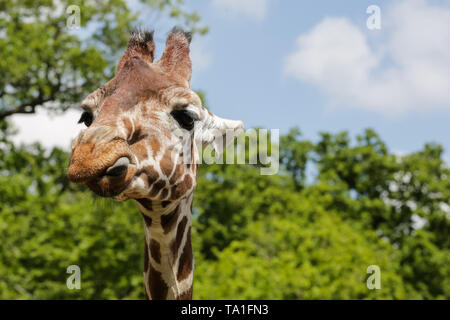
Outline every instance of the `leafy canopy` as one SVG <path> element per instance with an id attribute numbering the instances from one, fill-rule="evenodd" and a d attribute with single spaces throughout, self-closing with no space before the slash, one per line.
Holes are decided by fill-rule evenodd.
<path id="1" fill-rule="evenodd" d="M 128 39 L 128 31 L 134 26 L 140 26 L 139 15 L 131 9 L 125 0 L 107 0 L 103 1 L 83 0 L 76 1 L 62 0 L 2 0 L 0 4 L 0 63 L 0 119 L 19 113 L 34 113 L 38 107 L 60 111 L 71 107 L 111 76 L 119 57 Z M 205 34 L 209 29 L 200 25 L 200 19 L 197 13 L 185 11 L 182 0 L 141 0 L 140 4 L 154 13 L 158 12 L 172 19 L 174 23 L 180 23 L 195 33 Z M 77 5 L 80 9 L 80 23 L 81 29 L 77 32 L 66 25 L 71 12 L 65 12 L 72 5 Z M 156 18 L 154 21 L 145 21 L 145 27 L 151 28 L 157 22 Z"/>
<path id="2" fill-rule="evenodd" d="M 374 131 L 368 129 L 353 143 L 346 133 L 330 134 L 325 132 L 317 143 L 302 139 L 297 128 L 281 138 L 280 150 L 282 170 L 278 175 L 261 176 L 258 165 L 214 165 L 201 167 L 194 205 L 193 240 L 196 262 L 194 298 L 201 299 L 450 299 L 449 196 L 449 168 L 442 160 L 442 148 L 437 145 L 426 145 L 423 150 L 404 156 L 393 155 Z M 144 240 L 141 218 L 134 202 L 117 203 L 109 200 L 100 200 L 82 187 L 67 183 L 66 168 L 69 155 L 60 149 L 44 150 L 38 145 L 16 147 L 4 133 L 0 150 L 0 236 L 3 242 L 0 248 L 0 299 L 127 299 L 144 298 L 142 279 Z M 73 264 L 81 267 L 81 290 L 70 290 L 66 288 L 67 267 Z M 377 264 L 381 270 L 381 290 L 368 290 L 366 268 Z M 317 176 L 307 177 L 304 171 L 305 166 L 316 166 Z"/>

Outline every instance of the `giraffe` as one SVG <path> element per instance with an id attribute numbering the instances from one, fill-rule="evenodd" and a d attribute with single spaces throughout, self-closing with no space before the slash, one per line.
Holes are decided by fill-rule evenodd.
<path id="1" fill-rule="evenodd" d="M 198 154 L 201 148 L 210 145 L 218 152 L 237 136 L 243 128 L 242 121 L 228 120 L 214 115 L 203 106 L 198 95 L 190 89 L 191 69 L 190 50 L 191 34 L 176 26 L 168 34 L 164 51 L 159 61 L 154 62 L 154 49 L 153 31 L 131 30 L 127 47 L 117 66 L 114 77 L 85 98 L 81 104 L 83 112 L 79 121 L 87 126 L 73 141 L 67 176 L 71 182 L 85 185 L 97 195 L 123 201 L 131 199 L 135 200 L 142 216 L 145 234 L 144 284 L 147 299 L 192 299 L 194 262 L 191 241 L 193 191 L 197 183 L 198 163 Z"/>

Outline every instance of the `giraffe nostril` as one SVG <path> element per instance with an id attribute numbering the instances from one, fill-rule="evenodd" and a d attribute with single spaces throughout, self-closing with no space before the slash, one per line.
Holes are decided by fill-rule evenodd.
<path id="1" fill-rule="evenodd" d="M 121 157 L 110 167 L 107 169 L 105 175 L 108 176 L 113 176 L 115 177 L 124 175 L 127 171 L 128 167 L 130 164 L 130 160 L 126 157 Z"/>

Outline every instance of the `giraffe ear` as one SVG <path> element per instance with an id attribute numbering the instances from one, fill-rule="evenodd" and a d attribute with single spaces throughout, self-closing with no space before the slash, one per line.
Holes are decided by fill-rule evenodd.
<path id="1" fill-rule="evenodd" d="M 174 27 L 169 34 L 166 41 L 166 47 L 159 63 L 165 71 L 176 75 L 189 84 L 192 71 L 191 60 L 189 56 L 190 50 L 189 46 L 192 38 L 191 33 L 185 31 L 179 27 Z"/>
<path id="2" fill-rule="evenodd" d="M 155 47 L 153 37 L 154 31 L 148 31 L 142 30 L 135 29 L 131 30 L 128 45 L 118 65 L 116 71 L 117 75 L 123 66 L 130 58 L 138 56 L 139 57 L 148 63 L 152 63 L 154 59 L 154 51 Z"/>
<path id="3" fill-rule="evenodd" d="M 199 133 L 200 137 L 203 147 L 210 146 L 215 150 L 216 156 L 219 156 L 228 145 L 233 142 L 243 129 L 244 125 L 242 121 L 225 119 L 212 114 L 208 112 L 202 128 Z"/>

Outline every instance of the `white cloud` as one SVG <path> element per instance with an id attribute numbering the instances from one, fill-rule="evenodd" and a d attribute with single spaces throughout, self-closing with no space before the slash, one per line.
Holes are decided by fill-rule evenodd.
<path id="1" fill-rule="evenodd" d="M 239 15 L 244 15 L 253 19 L 260 21 L 264 19 L 267 13 L 268 5 L 268 0 L 213 0 L 213 5 L 220 13 L 231 17 L 235 17 Z"/>
<path id="2" fill-rule="evenodd" d="M 363 108 L 391 116 L 403 114 L 413 111 L 450 110 L 450 8 L 434 7 L 423 0 L 409 0 L 397 3 L 386 10 L 382 9 L 382 29 L 378 31 L 365 30 L 344 18 L 326 18 L 308 32 L 299 36 L 297 51 L 288 56 L 285 66 L 285 72 L 289 75 L 306 82 L 314 84 L 327 93 L 332 104 L 340 106 L 350 106 Z M 380 33 L 378 37 L 373 37 L 374 45 L 370 47 L 368 35 L 371 31 Z"/>
<path id="3" fill-rule="evenodd" d="M 18 114 L 11 116 L 12 123 L 19 131 L 17 135 L 13 136 L 13 141 L 16 143 L 24 143 L 29 144 L 37 141 L 47 148 L 58 146 L 70 152 L 70 148 L 71 142 L 84 127 L 84 124 L 77 124 L 82 111 L 73 110 L 69 110 L 63 114 L 51 117 L 43 110 L 38 109 L 37 114 L 27 115 Z"/>

